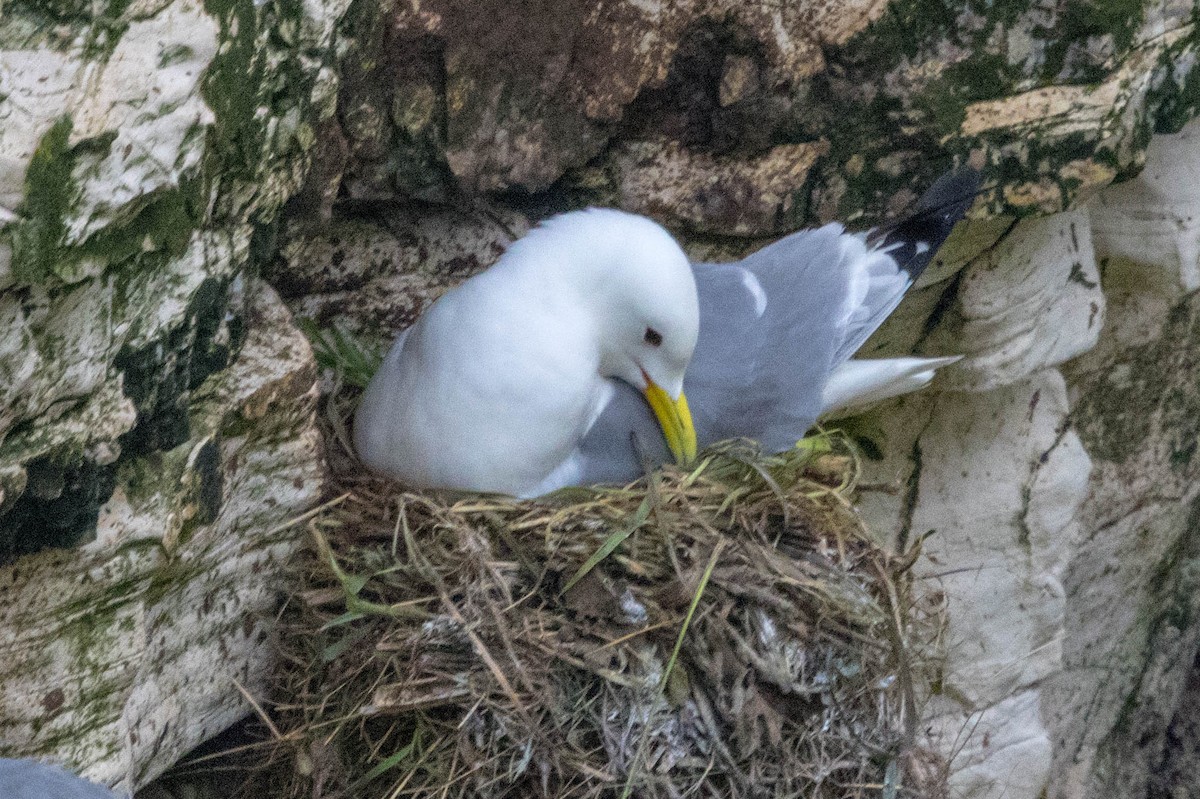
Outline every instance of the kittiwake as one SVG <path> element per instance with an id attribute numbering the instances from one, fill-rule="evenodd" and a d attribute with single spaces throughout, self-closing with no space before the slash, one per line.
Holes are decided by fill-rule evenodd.
<path id="1" fill-rule="evenodd" d="M 510 247 L 495 265 L 445 294 L 396 340 L 364 394 L 354 422 L 354 445 L 366 465 L 410 485 L 536 496 L 570 485 L 624 482 L 640 477 L 647 464 L 691 461 L 698 448 L 731 438 L 750 438 L 772 453 L 792 447 L 821 415 L 920 389 L 956 357 L 849 360 L 896 306 L 970 205 L 979 186 L 979 174 L 968 167 L 938 179 L 906 220 L 869 233 L 849 233 L 837 222 L 791 234 L 734 264 L 691 264 L 668 231 L 647 218 L 605 208 L 571 212 L 548 219 Z"/>
<path id="2" fill-rule="evenodd" d="M 85 780 L 57 766 L 48 765 L 31 760 L 0 758 L 0 796 L 4 799 L 115 799 L 112 793 L 97 784 Z"/>

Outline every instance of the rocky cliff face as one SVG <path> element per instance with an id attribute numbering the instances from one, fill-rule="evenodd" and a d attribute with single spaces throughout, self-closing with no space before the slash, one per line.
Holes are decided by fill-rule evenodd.
<path id="1" fill-rule="evenodd" d="M 245 711 L 235 682 L 260 683 L 265 631 L 256 614 L 275 606 L 274 575 L 295 541 L 280 525 L 316 502 L 322 481 L 314 423 L 315 373 L 310 350 L 276 295 L 253 277 L 271 244 L 277 212 L 298 187 L 320 109 L 332 110 L 330 50 L 338 7 L 246 3 L 7 3 L 0 27 L 0 499 L 0 587 L 5 647 L 0 747 L 11 754 L 53 753 L 98 779 L 126 788 L 143 783 L 204 737 L 222 729 Z"/>
<path id="2" fill-rule="evenodd" d="M 1179 134 L 1154 138 L 1143 173 L 1133 182 L 1105 189 L 1078 210 L 1019 223 L 991 253 L 968 264 L 932 339 L 945 332 L 968 357 L 936 394 L 914 397 L 872 414 L 888 456 L 870 470 L 879 480 L 903 480 L 902 502 L 887 494 L 865 499 L 863 508 L 878 528 L 892 529 L 901 543 L 927 532 L 925 573 L 931 590 L 945 593 L 947 605 L 946 672 L 927 710 L 932 737 L 956 752 L 952 782 L 967 795 L 1075 796 L 1187 795 L 1191 781 L 1161 769 L 1192 751 L 1169 733 L 1174 715 L 1182 714 L 1198 640 L 1195 625 L 1196 494 L 1192 458 L 1198 423 L 1192 410 L 1196 364 L 1195 283 L 1187 274 L 1196 238 L 1192 181 L 1200 153 L 1194 124 Z"/>
<path id="3" fill-rule="evenodd" d="M 741 253 L 766 237 L 834 218 L 862 228 L 901 211 L 953 160 L 975 159 L 992 186 L 925 281 L 868 349 L 968 355 L 932 392 L 892 403 L 859 422 L 880 451 L 871 480 L 897 489 L 864 495 L 862 511 L 902 547 L 927 534 L 924 584 L 949 615 L 943 679 L 929 688 L 928 733 L 953 758 L 953 784 L 963 796 L 1168 795 L 1195 762 L 1187 678 L 1196 654 L 1196 325 L 1200 144 L 1184 125 L 1200 104 L 1193 6 L 1182 2 L 955 3 L 932 0 L 778 3 L 717 0 L 570 0 L 566 2 L 162 0 L 90 3 L 15 0 L 0 21 L 0 589 L 0 627 L 16 646 L 0 698 L 0 749 L 57 754 L 107 782 L 137 786 L 246 709 L 237 683 L 253 691 L 265 656 L 254 614 L 272 606 L 272 576 L 300 533 L 285 523 L 316 503 L 320 488 L 311 354 L 261 273 L 299 314 L 380 332 L 402 328 L 439 292 L 490 262 L 538 216 L 583 204 L 611 204 L 653 215 L 676 229 L 698 257 Z"/>

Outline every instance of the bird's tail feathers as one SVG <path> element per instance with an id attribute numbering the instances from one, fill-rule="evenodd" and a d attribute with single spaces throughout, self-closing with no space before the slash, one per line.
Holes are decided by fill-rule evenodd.
<path id="1" fill-rule="evenodd" d="M 829 376 L 822 395 L 822 416 L 837 415 L 924 388 L 934 377 L 936 370 L 960 360 L 961 356 L 932 358 L 903 357 L 886 359 L 850 360 L 837 367 Z"/>
<path id="2" fill-rule="evenodd" d="M 944 174 L 936 180 L 918 201 L 910 215 L 898 221 L 874 230 L 868 235 L 867 242 L 875 248 L 890 254 L 914 282 L 925 269 L 957 223 L 962 219 L 980 191 L 981 174 L 972 167 L 964 166 Z"/>

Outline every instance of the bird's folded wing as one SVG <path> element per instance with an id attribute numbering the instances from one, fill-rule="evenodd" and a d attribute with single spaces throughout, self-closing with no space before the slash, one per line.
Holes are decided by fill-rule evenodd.
<path id="1" fill-rule="evenodd" d="M 759 441 L 768 452 L 789 448 L 815 420 L 821 408 L 821 391 L 838 347 L 843 340 L 853 309 L 849 300 L 855 269 L 851 260 L 866 248 L 859 239 L 846 235 L 838 224 L 792 234 L 735 264 L 695 266 L 701 313 L 700 336 L 685 382 L 701 445 L 742 436 Z"/>
<path id="2" fill-rule="evenodd" d="M 868 234 L 848 234 L 838 223 L 791 234 L 734 264 L 695 264 L 700 311 L 700 336 L 684 382 L 700 446 L 740 437 L 756 439 L 768 453 L 790 449 L 825 410 L 860 405 L 920 388 L 931 379 L 933 370 L 955 359 L 910 359 L 850 365 L 846 362 L 894 309 L 971 204 L 980 183 L 977 171 L 965 169 L 943 175 L 921 198 L 912 216 Z M 581 482 L 617 482 L 637 478 L 645 466 L 671 460 L 662 435 L 644 399 L 628 385 L 617 384 L 612 399 L 564 468 Z"/>
<path id="3" fill-rule="evenodd" d="M 822 387 L 852 311 L 846 300 L 851 271 L 845 261 L 847 240 L 857 245 L 851 251 L 865 249 L 860 240 L 845 235 L 837 224 L 793 234 L 737 264 L 698 264 L 694 266 L 700 305 L 700 335 L 684 384 L 701 446 L 736 437 L 754 438 L 768 448 L 788 448 L 812 423 L 821 409 Z M 612 398 L 564 468 L 583 482 L 619 482 L 637 478 L 647 466 L 671 460 L 661 432 L 643 397 L 633 388 L 617 382 Z"/>

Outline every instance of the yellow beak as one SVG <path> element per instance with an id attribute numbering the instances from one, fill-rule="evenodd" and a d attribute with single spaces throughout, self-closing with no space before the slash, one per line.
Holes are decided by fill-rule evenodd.
<path id="1" fill-rule="evenodd" d="M 697 439 L 692 419 L 685 395 L 681 392 L 678 400 L 673 400 L 666 391 L 647 378 L 647 386 L 644 393 L 662 429 L 669 447 L 679 465 L 687 465 L 697 456 Z"/>

